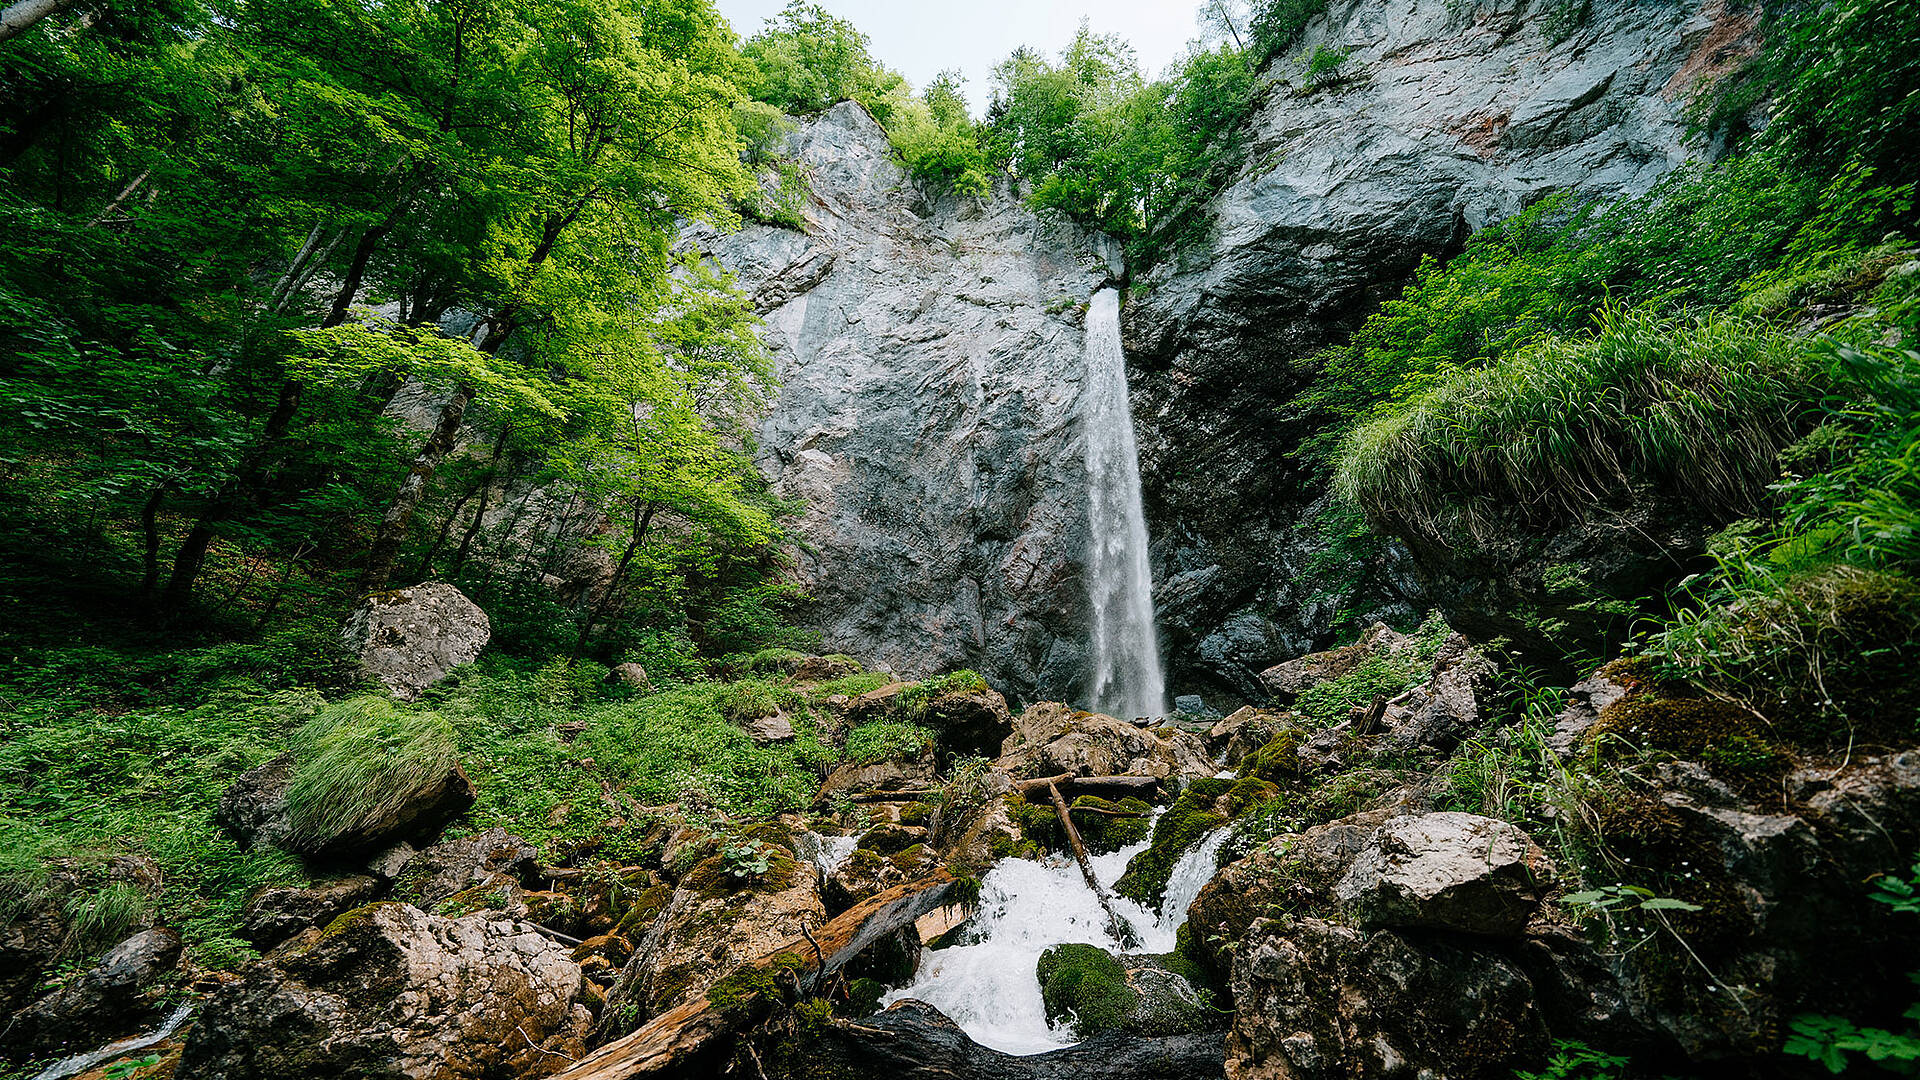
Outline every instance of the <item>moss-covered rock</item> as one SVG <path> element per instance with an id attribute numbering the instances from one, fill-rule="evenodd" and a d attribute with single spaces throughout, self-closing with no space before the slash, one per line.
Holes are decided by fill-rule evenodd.
<path id="1" fill-rule="evenodd" d="M 1050 1024 L 1070 1023 L 1076 1036 L 1083 1039 L 1103 1032 L 1121 1029 L 1140 1000 L 1126 979 L 1126 970 L 1111 953 L 1089 944 L 1060 944 L 1041 953 L 1036 970 Z"/>
<path id="2" fill-rule="evenodd" d="M 1116 892 L 1148 907 L 1157 909 L 1163 899 L 1168 880 L 1180 857 L 1212 831 L 1279 796 L 1277 785 L 1253 777 L 1236 779 L 1208 778 L 1192 782 L 1154 823 L 1150 847 L 1133 858 L 1114 888 Z"/>

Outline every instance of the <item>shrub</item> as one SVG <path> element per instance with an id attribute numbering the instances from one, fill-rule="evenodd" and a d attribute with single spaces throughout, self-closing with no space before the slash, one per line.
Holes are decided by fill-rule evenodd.
<path id="1" fill-rule="evenodd" d="M 920 755 L 932 745 L 933 735 L 926 729 L 893 720 L 883 720 L 860 725 L 849 732 L 844 749 L 846 761 L 858 765 L 869 765 L 892 759 L 910 758 Z"/>
<path id="2" fill-rule="evenodd" d="M 1337 478 L 1338 491 L 1364 508 L 1372 520 L 1398 535 L 1440 543 L 1460 532 L 1478 537 L 1518 525 L 1542 526 L 1581 519 L 1595 508 L 1649 487 L 1730 519 L 1755 508 L 1775 474 L 1777 453 L 1812 425 L 1807 420 L 1825 382 L 1802 342 L 1751 321 L 1726 317 L 1682 323 L 1644 310 L 1609 308 L 1592 338 L 1548 340 L 1486 370 L 1457 375 L 1412 403 L 1357 430 L 1345 443 Z"/>
<path id="3" fill-rule="evenodd" d="M 330 706 L 296 732 L 290 743 L 296 764 L 285 796 L 289 826 L 289 845 L 298 850 L 318 851 L 333 840 L 391 817 L 427 788 L 440 784 L 459 759 L 453 726 L 436 713 L 401 709 L 385 698 L 361 697 Z"/>

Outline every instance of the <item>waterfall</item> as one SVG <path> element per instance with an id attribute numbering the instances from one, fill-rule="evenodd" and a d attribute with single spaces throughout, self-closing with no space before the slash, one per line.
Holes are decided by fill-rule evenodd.
<path id="1" fill-rule="evenodd" d="M 1152 582 L 1135 436 L 1119 327 L 1119 296 L 1114 289 L 1103 289 L 1093 296 L 1086 322 L 1087 375 L 1084 420 L 1089 487 L 1090 546 L 1087 573 L 1092 612 L 1092 707 L 1123 719 L 1165 714 L 1165 692 L 1152 608 Z"/>

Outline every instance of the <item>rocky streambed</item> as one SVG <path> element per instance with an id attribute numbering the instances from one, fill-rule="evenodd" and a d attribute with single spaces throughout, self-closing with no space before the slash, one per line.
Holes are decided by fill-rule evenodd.
<path id="1" fill-rule="evenodd" d="M 1495 741 L 1493 663 L 1458 637 L 1433 648 L 1415 685 L 1317 729 L 1296 706 L 1245 709 L 1203 725 L 1148 726 L 1047 703 L 1013 714 L 993 691 L 954 692 L 926 710 L 934 744 L 827 776 L 810 813 L 732 822 L 671 807 L 638 808 L 647 839 L 630 862 L 559 864 L 502 830 L 440 832 L 448 811 L 406 814 L 314 862 L 314 884 L 255 895 L 244 930 L 264 956 L 237 977 L 210 976 L 160 994 L 182 957 L 171 929 L 143 929 L 35 1001 L 13 996 L 3 1044 L 15 1061 L 42 1061 L 155 1031 L 130 1057 L 180 1077 L 613 1077 L 694 1075 L 1044 1077 L 1497 1077 L 1540 1064 L 1559 1040 L 1603 1045 L 1660 1069 L 1785 1075 L 1777 1046 L 1790 1019 L 1809 1010 L 1863 1014 L 1897 995 L 1915 938 L 1909 917 L 1870 900 L 1863 882 L 1902 865 L 1920 840 L 1920 752 L 1797 755 L 1763 785 L 1715 760 L 1670 751 L 1611 773 L 1597 768 L 1609 733 L 1684 711 L 1629 665 L 1611 667 L 1575 687 L 1542 755 L 1614 785 L 1464 808 L 1462 774 Z M 1269 671 L 1277 701 L 1303 697 L 1364 662 L 1427 646 L 1379 627 L 1358 644 Z M 54 891 L 7 929 L 9 971 L 44 970 L 65 909 Z M 273 843 L 276 806 L 271 765 L 236 784 L 232 827 Z M 1051 794 L 1059 793 L 1117 923 L 1081 873 Z M 994 731 L 1001 753 L 988 762 L 948 754 Z M 97 1056 L 48 1079 L 106 1066 Z"/>

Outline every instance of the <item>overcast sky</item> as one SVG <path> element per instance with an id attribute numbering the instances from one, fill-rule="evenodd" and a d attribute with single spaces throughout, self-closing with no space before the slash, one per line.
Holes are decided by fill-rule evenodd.
<path id="1" fill-rule="evenodd" d="M 1021 44 L 1039 47 L 1052 56 L 1069 43 L 1084 17 L 1095 31 L 1117 33 L 1133 45 L 1148 76 L 1158 75 L 1199 34 L 1195 16 L 1200 0 L 819 0 L 826 9 L 851 21 L 872 39 L 875 58 L 905 75 L 919 90 L 943 69 L 957 68 L 967 76 L 966 94 L 977 116 L 987 100 L 991 68 Z M 785 8 L 785 0 L 717 0 L 719 8 L 743 39 L 757 32 L 766 18 Z"/>

